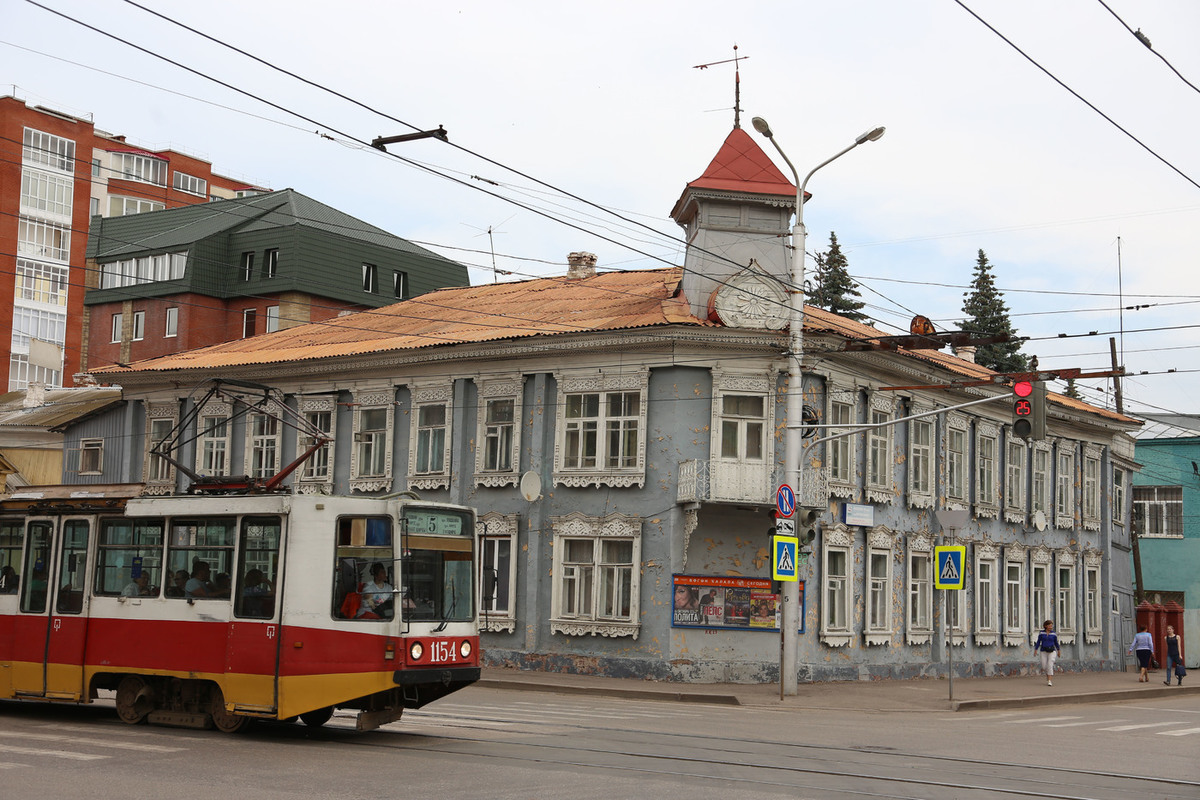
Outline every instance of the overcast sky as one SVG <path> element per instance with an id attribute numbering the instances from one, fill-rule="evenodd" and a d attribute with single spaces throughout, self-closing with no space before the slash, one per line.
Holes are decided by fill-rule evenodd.
<path id="1" fill-rule="evenodd" d="M 746 2 L 735 12 L 728 2 L 313 2 L 309 0 L 138 1 L 152 9 L 363 104 L 355 104 L 292 78 L 120 0 L 37 0 L 42 4 L 128 41 L 121 43 L 23 0 L 1 0 L 0 93 L 93 119 L 97 127 L 151 148 L 174 147 L 212 160 L 215 171 L 274 189 L 289 187 L 472 266 L 472 283 L 493 281 L 488 229 L 505 279 L 563 274 L 568 251 L 598 253 L 601 268 L 636 269 L 683 263 L 679 229 L 667 215 L 687 182 L 700 176 L 733 126 L 733 64 L 693 67 L 740 56 L 742 127 L 756 114 L 768 118 L 778 140 L 802 174 L 878 124 L 888 132 L 815 175 L 806 209 L 810 254 L 826 248 L 835 230 L 874 319 L 889 333 L 905 329 L 914 312 L 931 317 L 940 329 L 955 328 L 978 250 L 987 252 L 1028 354 L 1038 354 L 1042 368 L 1108 369 L 1110 337 L 1123 327 L 1124 364 L 1136 374 L 1125 383 L 1127 410 L 1200 412 L 1194 399 L 1200 376 L 1200 248 L 1200 94 L 1171 70 L 1200 86 L 1200 2 L 1165 0 L 902 0 Z M 389 148 L 433 173 L 355 143 L 440 125 L 461 150 L 431 139 Z M 533 178 L 648 226 L 638 228 L 529 179 Z M 133 48 L 133 43 L 228 84 L 219 85 Z M 1086 389 L 1087 400 L 1111 405 L 1106 393 Z M 1144 32 L 1152 52 L 1124 26 Z M 1107 380 L 1085 383 L 1108 392 Z"/>

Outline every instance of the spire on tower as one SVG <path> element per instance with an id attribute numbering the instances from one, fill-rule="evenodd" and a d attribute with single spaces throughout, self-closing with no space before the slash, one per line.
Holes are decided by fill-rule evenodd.
<path id="1" fill-rule="evenodd" d="M 734 54 L 733 58 L 694 66 L 693 68 L 704 70 L 711 66 L 728 63 L 735 63 L 735 84 L 734 129 L 740 129 L 740 67 L 739 62 L 748 58 L 748 56 L 740 56 L 738 53 L 738 47 L 736 43 L 733 46 Z"/>

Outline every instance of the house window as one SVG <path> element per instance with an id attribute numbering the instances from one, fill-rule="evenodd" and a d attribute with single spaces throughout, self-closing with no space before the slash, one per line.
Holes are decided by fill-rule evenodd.
<path id="1" fill-rule="evenodd" d="M 1124 526 L 1126 514 L 1126 485 L 1127 475 L 1126 470 L 1113 466 L 1112 475 L 1112 518 L 1113 524 Z"/>
<path id="2" fill-rule="evenodd" d="M 891 487 L 891 426 L 871 428 L 867 435 L 868 456 L 867 473 L 867 488 L 890 493 Z M 883 425 L 891 419 L 891 413 L 872 408 L 869 421 L 874 425 Z"/>
<path id="3" fill-rule="evenodd" d="M 407 293 L 407 273 L 399 270 L 393 270 L 392 275 L 392 289 L 393 297 L 397 299 L 404 299 Z"/>
<path id="4" fill-rule="evenodd" d="M 1049 563 L 1033 563 L 1031 569 L 1031 601 L 1032 627 L 1039 629 L 1043 626 L 1045 621 L 1050 619 L 1049 590 Z"/>
<path id="5" fill-rule="evenodd" d="M 304 463 L 300 478 L 305 481 L 324 481 L 330 476 L 331 457 L 333 444 L 331 440 L 315 450 Z M 332 439 L 333 423 L 333 414 L 331 410 L 309 410 L 304 412 L 304 419 L 309 430 L 319 432 L 323 438 Z M 302 435 L 299 442 L 301 451 L 308 450 L 316 441 L 309 436 Z"/>
<path id="6" fill-rule="evenodd" d="M 266 333 L 274 332 L 279 330 L 279 321 L 280 307 L 276 305 L 266 307 Z"/>
<path id="7" fill-rule="evenodd" d="M 445 460 L 447 424 L 447 405 L 439 403 L 419 406 L 417 410 L 416 462 L 414 472 L 422 475 L 443 473 L 446 467 Z"/>
<path id="8" fill-rule="evenodd" d="M 186 193 L 203 197 L 207 196 L 207 182 L 205 179 L 183 173 L 178 171 L 174 171 L 173 176 L 173 184 L 174 188 Z"/>
<path id="9" fill-rule="evenodd" d="M 140 341 L 144 340 L 145 330 L 145 311 L 135 311 L 133 314 L 133 324 L 132 341 Z"/>
<path id="10" fill-rule="evenodd" d="M 74 173 L 75 141 L 29 128 L 24 128 L 22 158 L 24 163 L 68 173 Z"/>
<path id="11" fill-rule="evenodd" d="M 475 484 L 492 487 L 517 486 L 518 480 L 520 428 L 517 418 L 520 414 L 524 378 L 519 374 L 493 376 L 487 379 L 476 379 L 479 412 L 476 417 Z"/>
<path id="12" fill-rule="evenodd" d="M 128 197 L 109 195 L 109 212 L 108 216 L 113 217 L 151 212 L 165 209 L 165 203 L 133 197 Z"/>
<path id="13" fill-rule="evenodd" d="M 967 431 L 963 429 L 950 427 L 947 434 L 947 495 L 949 500 L 957 500 L 965 503 L 967 499 Z"/>
<path id="14" fill-rule="evenodd" d="M 1033 455 L 1032 484 L 1032 495 L 1031 502 L 1032 512 L 1040 511 L 1047 515 L 1050 510 L 1049 505 L 1050 453 L 1048 449 L 1035 448 Z"/>
<path id="15" fill-rule="evenodd" d="M 242 338 L 248 338 L 255 335 L 256 323 L 256 309 L 253 308 L 243 309 L 243 325 Z"/>
<path id="16" fill-rule="evenodd" d="M 1005 493 L 1005 509 L 1012 515 L 1018 515 L 1023 518 L 1025 511 L 1026 471 L 1027 448 L 1022 442 L 1010 441 L 1007 446 Z"/>
<path id="17" fill-rule="evenodd" d="M 764 457 L 764 441 L 766 397 L 753 395 L 725 394 L 721 396 L 721 458 L 745 461 L 762 461 Z"/>
<path id="18" fill-rule="evenodd" d="M 376 265 L 370 264 L 362 264 L 362 288 L 364 292 L 373 293 L 377 293 L 378 289 L 377 269 Z"/>
<path id="19" fill-rule="evenodd" d="M 644 480 L 644 439 L 645 411 L 643 399 L 648 381 L 648 370 L 635 373 L 578 377 L 559 376 L 559 431 L 556 452 L 556 483 L 577 487 L 604 484 L 629 486 Z"/>
<path id="20" fill-rule="evenodd" d="M 1059 527 L 1070 528 L 1073 524 L 1074 502 L 1074 453 L 1060 449 L 1057 460 L 1056 487 L 1055 497 L 1056 523 Z"/>
<path id="21" fill-rule="evenodd" d="M 1089 642 L 1096 641 L 1102 636 L 1101 609 L 1102 597 L 1099 565 L 1088 565 L 1085 572 L 1085 633 Z"/>
<path id="22" fill-rule="evenodd" d="M 994 556 L 977 555 L 975 565 L 975 624 L 977 644 L 994 644 L 997 631 L 997 593 L 996 576 L 997 562 Z"/>
<path id="23" fill-rule="evenodd" d="M 26 169 L 22 171 L 21 184 L 20 206 L 22 210 L 37 212 L 69 220 L 72 214 L 73 204 L 73 182 L 71 178 Z"/>
<path id="24" fill-rule="evenodd" d="M 485 400 L 484 458 L 482 470 L 490 472 L 509 472 L 513 470 L 513 448 L 515 417 L 515 401 L 512 397 Z"/>
<path id="25" fill-rule="evenodd" d="M 852 602 L 852 586 L 849 573 L 850 549 L 848 545 L 842 546 L 826 544 L 823 553 L 823 581 L 822 638 L 828 644 L 848 643 L 850 632 L 849 610 Z"/>
<path id="26" fill-rule="evenodd" d="M 69 261 L 71 238 L 71 228 L 46 221 L 32 219 L 21 216 L 18 222 L 17 254 L 44 260 Z"/>
<path id="27" fill-rule="evenodd" d="M 913 644 L 929 642 L 933 630 L 932 607 L 932 563 L 930 551 L 926 549 L 918 550 L 910 549 L 908 556 L 907 629 L 908 643 Z"/>
<path id="28" fill-rule="evenodd" d="M 866 582 L 868 594 L 866 628 L 868 644 L 883 644 L 890 641 L 891 621 L 891 551 L 872 548 L 868 549 Z"/>
<path id="29" fill-rule="evenodd" d="M 1065 635 L 1070 637 L 1069 641 L 1064 637 L 1064 643 L 1073 642 L 1076 629 L 1076 606 L 1074 581 L 1075 573 L 1075 563 L 1065 564 L 1060 558 L 1057 570 L 1057 625 L 1061 637 Z"/>
<path id="30" fill-rule="evenodd" d="M 602 518 L 590 517 L 575 513 L 565 517 L 551 518 L 554 531 L 554 576 L 551 631 L 568 635 L 637 636 L 639 612 L 641 521 L 637 518 L 614 513 Z"/>
<path id="31" fill-rule="evenodd" d="M 251 280 L 253 276 L 254 260 L 255 256 L 255 252 L 243 252 L 241 255 L 241 278 L 243 282 L 247 282 Z"/>
<path id="32" fill-rule="evenodd" d="M 59 266 L 21 259 L 16 259 L 16 278 L 15 297 L 22 300 L 62 307 L 66 306 L 68 293 L 68 266 Z"/>
<path id="33" fill-rule="evenodd" d="M 392 387 L 359 390 L 354 392 L 353 446 L 350 475 L 350 490 L 359 492 L 378 491 L 390 488 L 392 475 L 392 446 L 395 398 L 395 391 Z M 326 408 L 322 405 L 311 408 L 334 411 L 332 404 Z M 330 452 L 331 461 L 335 458 L 335 451 Z M 410 447 L 410 452 L 415 451 L 415 447 Z"/>
<path id="34" fill-rule="evenodd" d="M 965 623 L 968 619 L 966 611 L 966 598 L 967 592 L 962 590 L 950 590 L 945 592 L 951 635 L 951 639 L 954 644 L 965 644 L 965 636 L 966 632 Z"/>
<path id="35" fill-rule="evenodd" d="M 924 505 L 932 500 L 934 465 L 933 455 L 934 421 L 927 419 L 913 421 L 910 425 L 910 456 L 909 463 L 910 487 L 910 504 L 915 500 L 921 500 Z"/>
<path id="36" fill-rule="evenodd" d="M 149 183 L 161 186 L 166 186 L 167 162 L 162 159 L 127 153 L 110 153 L 110 168 L 112 177 Z"/>
<path id="37" fill-rule="evenodd" d="M 853 436 L 845 436 L 828 443 L 830 463 L 830 481 L 848 484 L 852 481 L 852 444 Z M 830 424 L 836 426 L 851 426 L 853 407 L 850 403 L 833 401 L 830 405 Z M 844 432 L 839 429 L 835 432 Z"/>
<path id="38" fill-rule="evenodd" d="M 357 449 L 358 475 L 365 478 L 385 475 L 385 462 L 387 454 L 388 409 L 384 408 L 366 408 L 359 411 L 358 428 L 355 434 Z"/>
<path id="39" fill-rule="evenodd" d="M 153 448 L 169 439 L 174 429 L 176 422 L 174 418 L 158 418 L 150 417 L 148 422 L 146 482 L 152 484 L 169 484 L 174 482 L 173 466 L 167 460 L 152 452 Z"/>
<path id="40" fill-rule="evenodd" d="M 263 277 L 269 279 L 277 277 L 278 268 L 278 259 L 279 251 L 275 248 L 265 250 L 264 254 Z"/>
<path id="41" fill-rule="evenodd" d="M 489 512 L 480 518 L 480 597 L 479 619 L 481 630 L 514 632 L 516 628 L 515 611 L 517 571 L 517 516 Z"/>
<path id="42" fill-rule="evenodd" d="M 178 333 L 178 307 L 167 307 L 165 311 L 164 338 L 176 337 Z"/>
<path id="43" fill-rule="evenodd" d="M 1004 596 L 1005 644 L 1017 646 L 1024 643 L 1025 627 L 1025 619 L 1028 607 L 1025 601 L 1024 562 L 1005 559 L 1005 575 Z"/>
<path id="44" fill-rule="evenodd" d="M 203 476 L 218 476 L 227 474 L 228 464 L 227 460 L 228 442 L 228 415 L 219 415 L 201 416 L 200 421 L 201 431 L 197 445 L 198 460 L 197 469 Z"/>
<path id="45" fill-rule="evenodd" d="M 1087 523 L 1098 524 L 1100 515 L 1100 458 L 1085 453 L 1083 461 L 1082 511 L 1083 521 Z"/>
<path id="46" fill-rule="evenodd" d="M 112 315 L 111 334 L 111 343 L 118 343 L 122 341 L 123 325 L 123 313 L 116 313 Z"/>
<path id="47" fill-rule="evenodd" d="M 269 414 L 251 414 L 248 423 L 248 465 L 250 478 L 260 479 L 273 477 L 278 467 L 279 432 L 277 418 Z"/>
<path id="48" fill-rule="evenodd" d="M 1134 486 L 1133 491 L 1133 529 L 1139 537 L 1183 538 L 1183 501 L 1182 486 Z"/>
<path id="49" fill-rule="evenodd" d="M 976 443 L 977 450 L 976 495 L 977 510 L 994 510 L 997 504 L 997 452 L 998 442 L 995 436 L 978 433 Z"/>
<path id="50" fill-rule="evenodd" d="M 182 279 L 185 274 L 187 258 L 187 251 L 179 253 L 172 253 L 168 255 L 170 266 L 169 278 L 173 280 Z"/>
<path id="51" fill-rule="evenodd" d="M 94 475 L 102 473 L 103 449 L 103 439 L 83 439 L 80 444 L 80 450 L 79 473 L 87 475 Z"/>

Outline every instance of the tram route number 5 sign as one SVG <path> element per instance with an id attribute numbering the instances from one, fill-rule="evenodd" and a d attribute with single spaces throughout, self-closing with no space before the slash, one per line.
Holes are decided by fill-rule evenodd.
<path id="1" fill-rule="evenodd" d="M 955 545 L 935 546 L 935 554 L 937 569 L 935 576 L 935 589 L 960 590 L 964 589 L 964 576 L 965 546 Z"/>

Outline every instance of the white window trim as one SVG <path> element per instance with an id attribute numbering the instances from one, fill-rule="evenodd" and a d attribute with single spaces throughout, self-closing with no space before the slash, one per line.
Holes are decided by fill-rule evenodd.
<path id="1" fill-rule="evenodd" d="M 1076 473 L 1076 448 L 1074 443 L 1060 440 L 1056 443 L 1054 465 L 1055 469 L 1054 510 L 1055 527 L 1066 530 L 1074 528 L 1074 500 Z M 1064 471 L 1064 459 L 1068 462 Z"/>
<path id="2" fill-rule="evenodd" d="M 1079 592 L 1077 582 L 1078 574 L 1076 553 L 1069 549 L 1062 549 L 1055 552 L 1054 573 L 1055 609 L 1056 627 L 1060 642 L 1064 644 L 1075 644 L 1078 621 L 1078 599 Z M 1068 570 L 1070 574 L 1070 585 L 1064 594 L 1060 581 L 1060 570 Z M 1063 604 L 1064 599 L 1066 603 L 1066 613 L 1064 613 Z"/>
<path id="3" fill-rule="evenodd" d="M 934 564 L 932 539 L 925 533 L 911 534 L 908 541 L 908 555 L 906 569 L 907 580 L 905 617 L 906 621 L 906 643 L 910 645 L 926 644 L 931 641 L 936 624 L 934 618 L 935 611 L 933 601 Z M 914 598 L 917 594 L 921 596 L 921 601 L 927 611 L 926 625 L 913 624 Z M 916 584 L 913 566 L 915 561 L 923 561 L 925 565 L 925 578 L 922 585 Z"/>
<path id="4" fill-rule="evenodd" d="M 145 328 L 146 312 L 144 311 L 134 311 L 132 316 L 133 326 L 131 341 L 143 341 L 145 338 Z"/>
<path id="5" fill-rule="evenodd" d="M 1028 640 L 1029 590 L 1030 571 L 1027 566 L 1027 548 L 1019 543 L 1005 545 L 1003 583 L 1004 589 L 1002 611 L 1004 642 L 1006 646 L 1025 646 Z M 1010 606 L 1009 587 L 1009 569 L 1015 565 L 1019 570 L 1016 585 L 1018 597 L 1015 606 Z M 1010 625 L 1010 612 L 1015 611 L 1017 624 Z"/>
<path id="6" fill-rule="evenodd" d="M 1001 562 L 999 550 L 995 544 L 989 542 L 975 545 L 974 572 L 973 612 L 975 632 L 975 645 L 986 646 L 995 645 L 999 639 L 999 615 L 998 592 L 999 568 Z M 986 591 L 990 601 L 990 613 L 987 620 L 982 618 L 980 597 Z M 980 565 L 985 563 L 990 564 L 990 581 L 986 587 L 981 586 Z"/>
<path id="7" fill-rule="evenodd" d="M 846 499 L 852 499 L 856 496 L 855 475 L 855 460 L 857 435 L 849 435 L 826 443 L 828 467 L 826 471 L 829 494 Z M 848 416 L 844 423 L 852 427 L 857 421 L 857 391 L 834 388 L 829 393 L 829 424 L 844 424 L 834 419 L 834 405 L 848 407 Z M 845 475 L 838 475 L 833 472 L 834 449 L 838 450 L 845 467 Z"/>
<path id="8" fill-rule="evenodd" d="M 123 330 L 124 316 L 122 312 L 112 313 L 111 324 L 111 334 L 110 343 L 121 343 L 123 339 Z"/>
<path id="9" fill-rule="evenodd" d="M 323 446 L 327 453 L 325 474 L 306 477 L 305 465 L 301 465 L 293 475 L 296 491 L 301 494 L 324 494 L 328 495 L 333 493 L 333 482 L 337 404 L 332 397 L 308 398 L 303 397 L 298 400 L 297 411 L 302 419 L 309 413 L 327 412 L 330 416 L 330 429 L 326 434 L 330 441 Z M 313 443 L 309 436 L 297 430 L 297 455 L 305 452 Z"/>
<path id="10" fill-rule="evenodd" d="M 908 429 L 909 445 L 908 494 L 909 506 L 918 508 L 933 508 L 936 470 L 937 429 L 935 418 L 930 418 L 909 421 Z M 916 439 L 917 429 L 927 429 L 929 434 L 927 445 L 918 445 Z M 911 414 L 918 414 L 931 411 L 933 407 L 913 404 Z M 920 472 L 924 474 L 926 489 L 917 488 L 917 478 Z"/>
<path id="11" fill-rule="evenodd" d="M 272 306 L 267 306 L 265 310 L 265 332 L 270 333 L 280 330 L 280 305 L 274 305 Z"/>
<path id="12" fill-rule="evenodd" d="M 99 475 L 103 474 L 104 451 L 104 438 L 87 438 L 80 440 L 79 451 L 79 475 Z M 84 469 L 85 459 L 85 454 L 94 452 L 96 455 L 96 463 L 94 469 Z"/>
<path id="13" fill-rule="evenodd" d="M 178 404 L 174 402 L 149 402 L 146 407 L 145 444 L 143 475 L 143 494 L 152 495 L 172 494 L 176 484 L 176 467 L 168 461 L 166 478 L 158 479 L 152 478 L 152 461 L 155 457 L 151 455 L 151 449 L 156 443 L 152 437 L 154 422 L 165 420 L 169 422 L 172 429 L 178 424 Z"/>
<path id="14" fill-rule="evenodd" d="M 1183 506 L 1182 487 L 1178 485 L 1143 485 L 1132 487 L 1134 491 L 1134 507 L 1142 507 L 1141 514 L 1142 523 L 1138 532 L 1139 539 L 1183 539 L 1182 529 L 1179 534 L 1170 532 L 1172 527 L 1171 520 L 1174 515 L 1169 512 L 1171 507 L 1177 506 L 1182 517 Z M 1162 516 L 1162 533 L 1150 532 L 1148 522 L 1150 515 L 1150 510 L 1158 509 Z M 1158 496 L 1161 490 L 1176 490 L 1180 492 L 1178 500 Z M 1147 491 L 1153 491 L 1154 495 L 1153 499 L 1144 499 Z M 1138 499 L 1138 489 L 1142 494 L 1142 499 Z"/>
<path id="15" fill-rule="evenodd" d="M 453 402 L 453 385 L 441 383 L 435 384 L 415 384 L 410 387 L 412 400 L 410 418 L 408 483 L 414 488 L 428 490 L 448 488 L 452 469 L 451 458 L 454 407 Z M 418 473 L 418 442 L 421 429 L 420 420 L 420 409 L 429 406 L 445 406 L 445 417 L 442 447 L 442 467 L 440 471 Z"/>
<path id="16" fill-rule="evenodd" d="M 1055 606 L 1053 552 L 1042 544 L 1030 549 L 1029 554 L 1028 602 L 1029 606 L 1029 643 L 1033 645 L 1038 634 L 1042 629 L 1046 619 L 1054 619 Z M 1039 568 L 1043 570 L 1046 578 L 1044 587 L 1045 595 L 1045 607 L 1039 615 L 1034 599 L 1036 589 L 1034 575 Z"/>
<path id="17" fill-rule="evenodd" d="M 776 372 L 747 373 L 715 368 L 712 372 L 713 396 L 711 407 L 709 479 L 710 499 L 726 501 L 742 501 L 761 500 L 763 492 L 762 487 L 770 487 L 775 462 L 775 438 L 773 434 L 775 423 L 775 394 Z M 728 395 L 737 396 L 757 396 L 763 399 L 761 459 L 726 458 L 721 455 L 723 423 L 727 418 L 723 411 L 724 398 Z M 805 484 L 820 483 L 819 479 Z"/>
<path id="18" fill-rule="evenodd" d="M 480 602 L 479 619 L 480 631 L 493 632 L 514 633 L 516 629 L 515 611 L 517 596 L 517 576 L 519 516 L 515 514 L 503 514 L 496 512 L 488 512 L 480 516 L 477 528 L 478 535 L 479 569 Z M 506 599 L 507 613 L 484 611 L 482 607 L 483 568 L 484 562 L 483 551 L 486 541 L 505 540 L 509 542 L 508 595 Z"/>
<path id="19" fill-rule="evenodd" d="M 1031 482 L 1029 506 L 1031 513 L 1041 510 L 1047 520 L 1053 520 L 1053 492 L 1054 456 L 1051 445 L 1046 442 L 1039 441 L 1033 444 L 1030 466 Z M 1044 454 L 1046 461 L 1044 470 L 1037 469 L 1038 457 Z M 1041 477 L 1041 493 L 1037 491 L 1039 473 Z"/>
<path id="20" fill-rule="evenodd" d="M 636 486 L 641 489 L 645 483 L 646 422 L 649 396 L 649 368 L 627 371 L 590 371 L 584 374 L 560 372 L 555 373 L 557 384 L 557 400 L 554 484 L 577 488 L 607 486 L 625 488 Z M 604 395 L 611 392 L 640 392 L 636 465 L 631 468 L 608 469 L 600 463 L 595 468 L 570 469 L 564 468 L 566 429 L 566 395 L 584 393 L 600 393 L 603 413 Z M 598 450 L 599 461 L 603 462 L 608 450 L 602 445 Z M 604 445 L 605 431 L 599 430 L 600 444 Z"/>
<path id="21" fill-rule="evenodd" d="M 475 447 L 476 451 L 474 485 L 494 488 L 519 485 L 521 435 L 523 426 L 523 406 L 524 375 L 514 373 L 506 375 L 483 378 L 478 375 L 475 379 L 478 399 L 477 406 Z M 501 471 L 486 469 L 486 458 L 488 434 L 487 407 L 489 402 L 507 399 L 513 400 L 514 414 L 511 442 L 510 469 Z"/>
<path id="22" fill-rule="evenodd" d="M 642 522 L 640 518 L 614 512 L 603 517 L 589 517 L 577 511 L 563 517 L 550 517 L 554 535 L 554 553 L 550 632 L 571 636 L 591 635 L 596 636 L 637 638 L 640 632 L 640 603 Z M 632 540 L 632 567 L 630 577 L 630 612 L 628 620 L 611 620 L 568 618 L 562 616 L 563 601 L 562 582 L 563 569 L 562 561 L 565 550 L 564 539 L 592 538 L 596 544 L 597 560 L 603 540 L 616 538 Z M 593 579 L 593 617 L 600 607 L 600 594 L 603 582 L 598 573 Z"/>
<path id="23" fill-rule="evenodd" d="M 1126 525 L 1128 501 L 1130 493 L 1130 481 L 1131 471 L 1123 465 L 1113 463 L 1111 470 L 1112 474 L 1110 498 L 1112 524 L 1123 527 Z"/>
<path id="24" fill-rule="evenodd" d="M 832 647 L 844 647 L 851 643 L 855 605 L 853 564 L 853 537 L 851 531 L 843 523 L 839 522 L 822 531 L 822 549 L 820 611 L 820 639 L 823 644 Z M 840 592 L 843 597 L 843 605 L 845 617 L 841 625 L 829 625 L 827 610 L 829 567 L 829 555 L 834 552 L 844 554 L 845 572 Z"/>
<path id="25" fill-rule="evenodd" d="M 865 476 L 866 496 L 869 502 L 890 503 L 897 499 L 894 483 L 895 424 L 881 428 L 870 428 L 865 435 Z M 896 405 L 895 398 L 886 392 L 875 392 L 871 396 L 868 406 L 868 423 L 875 424 L 876 413 L 885 418 L 879 421 L 894 422 Z M 882 446 L 883 454 L 881 467 L 883 482 L 874 480 L 873 459 L 873 446 L 877 442 Z"/>
<path id="26" fill-rule="evenodd" d="M 1102 460 L 1103 448 L 1094 444 L 1084 444 L 1083 451 L 1081 478 L 1081 507 L 1082 526 L 1085 530 L 1096 531 L 1100 530 Z"/>
<path id="27" fill-rule="evenodd" d="M 230 445 L 232 422 L 232 406 L 228 403 L 210 403 L 206 404 L 201 415 L 196 418 L 195 423 L 198 428 L 196 432 L 195 472 L 211 477 L 230 474 L 232 453 Z M 223 464 L 221 471 L 207 472 L 203 466 L 205 443 L 210 441 L 223 443 Z M 205 418 L 223 417 L 225 421 L 225 433 L 223 437 L 208 437 L 204 435 L 203 426 Z"/>
<path id="28" fill-rule="evenodd" d="M 1024 525 L 1027 521 L 1027 480 L 1029 461 L 1029 447 L 1024 441 L 1012 437 L 1010 428 L 1004 451 L 1004 504 L 1006 521 L 1018 525 Z"/>
<path id="29" fill-rule="evenodd" d="M 999 427 L 995 422 L 977 419 L 975 429 L 975 471 L 975 515 L 980 518 L 998 518 L 1000 506 L 1000 487 L 1001 471 L 1003 462 L 999 432 Z M 992 453 L 990 487 L 985 480 L 985 461 L 982 457 L 983 441 L 990 441 Z"/>
<path id="30" fill-rule="evenodd" d="M 176 338 L 178 335 L 178 307 L 169 307 L 165 309 L 164 322 L 164 338 Z"/>
<path id="31" fill-rule="evenodd" d="M 945 450 L 946 454 L 945 465 L 946 507 L 954 510 L 967 509 L 969 505 L 970 491 L 970 455 L 971 439 L 968 417 L 955 411 L 946 415 Z M 951 489 L 954 483 L 954 460 L 951 456 L 950 448 L 952 432 L 961 434 L 963 447 L 958 466 L 958 483 L 961 494 L 952 494 Z"/>
<path id="32" fill-rule="evenodd" d="M 245 415 L 244 454 L 243 474 L 252 478 L 271 477 L 279 470 L 281 462 L 282 434 L 283 425 L 279 421 L 284 413 L 275 400 L 269 400 L 263 409 L 249 412 Z M 253 468 L 253 456 L 259 446 L 266 444 L 268 440 L 273 440 L 273 457 L 270 464 L 264 465 L 264 476 L 255 476 Z M 275 431 L 273 435 L 256 436 L 254 432 L 255 416 L 272 416 L 276 418 Z"/>
<path id="33" fill-rule="evenodd" d="M 894 587 L 893 580 L 896 536 L 893 531 L 885 526 L 878 526 L 867 533 L 867 547 L 864 562 L 865 579 L 864 583 L 865 605 L 864 636 L 867 645 L 888 645 L 892 643 L 895 613 L 893 598 Z M 873 606 L 877 581 L 882 588 L 883 612 L 883 620 L 873 619 L 874 610 Z M 882 556 L 886 565 L 885 575 L 875 575 L 873 571 L 875 556 Z"/>
<path id="34" fill-rule="evenodd" d="M 360 388 L 352 392 L 354 408 L 352 431 L 355 439 L 351 448 L 350 479 L 349 484 L 351 492 L 366 492 L 381 491 L 390 488 L 392 481 L 392 460 L 395 407 L 395 391 L 390 387 Z M 360 475 L 358 438 L 361 432 L 361 419 L 363 410 L 381 408 L 386 411 L 386 427 L 384 437 L 384 475 Z"/>
<path id="35" fill-rule="evenodd" d="M 1086 643 L 1093 644 L 1101 641 L 1103 637 L 1103 602 L 1104 594 L 1103 587 L 1102 562 L 1103 556 L 1101 552 L 1093 549 L 1088 549 L 1083 553 L 1084 571 L 1083 595 L 1084 603 L 1084 638 Z M 1090 580 L 1091 576 L 1095 576 L 1095 592 L 1090 589 Z M 1088 602 L 1088 595 L 1092 594 L 1092 603 Z"/>

